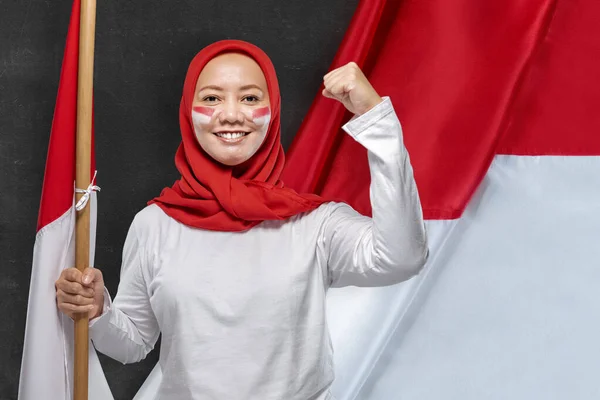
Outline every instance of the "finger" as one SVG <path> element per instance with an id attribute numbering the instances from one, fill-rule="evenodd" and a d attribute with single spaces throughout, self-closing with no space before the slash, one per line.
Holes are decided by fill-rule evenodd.
<path id="1" fill-rule="evenodd" d="M 59 309 L 64 312 L 67 313 L 75 313 L 80 314 L 87 313 L 93 309 L 95 305 L 91 305 L 79 306 L 74 304 L 66 303 L 63 303 L 59 304 Z"/>
<path id="2" fill-rule="evenodd" d="M 345 65 L 346 68 L 352 70 L 356 70 L 361 71 L 360 67 L 358 66 L 356 62 L 352 61 Z"/>
<path id="3" fill-rule="evenodd" d="M 344 66 L 340 67 L 339 67 L 330 71 L 326 74 L 324 75 L 323 80 L 329 79 L 330 78 L 335 75 L 336 75 L 342 71 L 343 71 L 344 67 Z"/>
<path id="4" fill-rule="evenodd" d="M 330 87 L 327 89 L 334 95 L 340 97 L 344 96 L 347 93 L 354 87 L 354 83 L 355 82 L 342 79 L 340 79 L 340 80 L 336 82 Z"/>
<path id="5" fill-rule="evenodd" d="M 325 81 L 327 79 L 333 74 L 337 71 L 339 70 L 337 69 L 333 69 L 335 70 L 332 70 L 327 73 L 323 76 L 323 80 Z"/>
<path id="6" fill-rule="evenodd" d="M 324 81 L 329 80 L 334 77 L 344 73 L 347 67 L 343 66 L 333 70 L 326 74 L 323 78 Z"/>
<path id="7" fill-rule="evenodd" d="M 331 72 L 327 78 L 332 78 L 336 76 L 342 75 L 346 75 L 349 77 L 358 77 L 363 74 L 361 70 L 356 63 L 352 62 L 351 62 L 339 68 L 338 69 Z"/>
<path id="8" fill-rule="evenodd" d="M 80 295 L 73 295 L 60 291 L 57 294 L 57 299 L 59 304 L 62 303 L 67 303 L 77 305 L 90 305 L 94 303 L 94 297 L 87 297 Z"/>
<path id="9" fill-rule="evenodd" d="M 338 70 L 340 71 L 336 71 L 324 79 L 324 85 L 325 87 L 329 87 L 331 86 L 341 79 L 343 79 L 346 74 L 347 73 L 343 70 Z"/>
<path id="10" fill-rule="evenodd" d="M 338 81 L 341 80 L 345 79 L 349 79 L 353 76 L 353 72 L 348 69 L 348 68 L 344 66 L 336 70 L 331 73 L 325 78 L 324 79 L 324 83 L 326 86 L 330 86 L 334 84 Z"/>
<path id="11" fill-rule="evenodd" d="M 324 76 L 324 79 L 331 77 L 337 74 L 345 72 L 349 70 L 360 70 L 360 67 L 353 61 L 351 61 L 343 65 L 332 70 Z"/>
<path id="12" fill-rule="evenodd" d="M 69 281 L 80 282 L 81 280 L 82 273 L 76 268 L 68 268 L 62 271 L 62 277 Z"/>
<path id="13" fill-rule="evenodd" d="M 342 81 L 345 84 L 352 82 L 356 82 L 358 78 L 357 73 L 353 70 L 347 67 L 342 73 L 333 75 L 325 82 L 326 87 L 331 91 L 331 88 L 335 87 L 339 87 L 339 85 Z"/>
<path id="14" fill-rule="evenodd" d="M 90 286 L 90 285 L 94 280 L 95 276 L 95 272 L 90 268 L 86 268 L 83 274 L 80 282 L 85 286 Z"/>
<path id="15" fill-rule="evenodd" d="M 87 267 L 82 275 L 82 278 L 81 283 L 85 286 L 89 287 L 93 285 L 94 283 L 101 282 L 103 281 L 101 271 L 95 268 L 88 268 Z"/>
<path id="16" fill-rule="evenodd" d="M 325 89 L 323 89 L 322 94 L 325 97 L 333 99 L 337 99 L 329 90 Z"/>
<path id="17" fill-rule="evenodd" d="M 329 78 L 325 83 L 325 88 L 330 94 L 336 98 L 340 97 L 339 88 L 340 81 L 341 82 L 343 82 L 345 78 L 344 75 L 337 75 Z"/>
<path id="18" fill-rule="evenodd" d="M 72 282 L 64 280 L 60 280 L 57 284 L 56 287 L 66 293 L 74 295 L 78 295 L 79 294 L 86 297 L 94 297 L 94 290 L 90 288 L 83 287 L 80 283 L 76 282 Z"/>

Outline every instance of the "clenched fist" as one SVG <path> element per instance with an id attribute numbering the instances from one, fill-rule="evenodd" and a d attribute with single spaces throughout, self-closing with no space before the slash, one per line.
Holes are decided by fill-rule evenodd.
<path id="1" fill-rule="evenodd" d="M 104 299 L 104 284 L 102 274 L 100 270 L 93 268 L 87 268 L 83 273 L 76 268 L 68 268 L 63 270 L 59 278 L 55 283 L 57 302 L 59 310 L 68 316 L 73 319 L 87 312 L 90 319 L 97 317 L 102 314 Z"/>
<path id="2" fill-rule="evenodd" d="M 326 97 L 340 101 L 349 111 L 357 115 L 362 115 L 378 104 L 383 101 L 371 85 L 356 63 L 351 62 L 328 73 L 323 79 L 325 88 L 322 93 Z"/>

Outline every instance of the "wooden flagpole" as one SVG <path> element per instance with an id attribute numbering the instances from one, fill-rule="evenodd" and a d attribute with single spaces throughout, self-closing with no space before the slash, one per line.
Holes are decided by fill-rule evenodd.
<path id="1" fill-rule="evenodd" d="M 80 189 L 86 189 L 91 182 L 91 143 L 92 121 L 94 51 L 95 40 L 96 0 L 81 0 L 79 46 L 78 86 L 77 97 L 77 126 L 76 149 L 76 187 Z M 88 400 L 88 353 L 89 349 L 88 316 L 84 315 L 75 320 L 74 384 L 73 400 Z M 90 207 L 89 202 L 83 210 L 77 212 L 76 225 L 76 267 L 82 271 L 89 266 L 90 236 Z M 84 194 L 76 193 L 76 203 Z"/>

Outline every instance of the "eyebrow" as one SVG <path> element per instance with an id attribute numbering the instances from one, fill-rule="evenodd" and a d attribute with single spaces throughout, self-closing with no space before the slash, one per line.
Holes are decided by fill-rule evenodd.
<path id="1" fill-rule="evenodd" d="M 241 87 L 240 88 L 241 91 L 251 89 L 253 88 L 258 90 L 262 93 L 263 92 L 261 88 L 257 85 L 253 84 L 248 84 L 250 85 L 246 85 Z"/>
<path id="2" fill-rule="evenodd" d="M 209 89 L 213 90 L 222 91 L 224 90 L 220 87 L 215 85 L 210 85 L 202 87 L 199 91 L 209 90 Z"/>
<path id="3" fill-rule="evenodd" d="M 253 84 L 248 84 L 250 85 L 244 85 L 238 89 L 242 91 L 250 89 L 256 89 L 263 93 L 262 89 L 257 85 Z M 218 86 L 214 85 L 209 85 L 202 87 L 199 91 L 209 90 L 223 91 L 224 89 Z"/>

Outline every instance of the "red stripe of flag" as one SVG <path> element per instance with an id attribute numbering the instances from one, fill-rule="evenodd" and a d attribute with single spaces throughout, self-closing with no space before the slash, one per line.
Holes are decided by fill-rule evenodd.
<path id="1" fill-rule="evenodd" d="M 67 37 L 50 137 L 37 226 L 37 231 L 62 215 L 72 206 L 74 192 L 75 170 L 75 158 L 77 107 L 77 93 L 79 37 L 80 20 L 78 16 L 80 11 L 80 0 L 74 0 Z M 92 129 L 92 145 L 91 166 L 92 176 L 95 169 L 94 141 L 93 128 Z"/>

